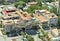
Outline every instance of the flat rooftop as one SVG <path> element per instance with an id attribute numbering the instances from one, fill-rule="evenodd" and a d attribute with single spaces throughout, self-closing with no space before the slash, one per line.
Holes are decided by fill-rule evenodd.
<path id="1" fill-rule="evenodd" d="M 55 14 L 50 12 L 51 11 L 45 10 L 37 10 L 38 12 L 36 13 L 40 12 L 38 13 L 48 18 L 54 18 L 59 17 Z"/>
<path id="2" fill-rule="evenodd" d="M 2 24 L 5 25 L 13 25 L 14 24 L 13 20 L 3 20 Z"/>
<path id="3" fill-rule="evenodd" d="M 10 14 L 1 16 L 3 17 L 1 18 L 6 19 L 14 17 L 19 17 L 19 15 L 17 14 L 12 14 L 14 13 Z"/>
<path id="4" fill-rule="evenodd" d="M 37 18 L 42 22 L 46 22 L 47 20 L 41 15 L 36 15 Z"/>
<path id="5" fill-rule="evenodd" d="M 18 13 L 23 20 L 31 20 L 32 19 L 31 15 L 27 12 L 18 12 Z"/>

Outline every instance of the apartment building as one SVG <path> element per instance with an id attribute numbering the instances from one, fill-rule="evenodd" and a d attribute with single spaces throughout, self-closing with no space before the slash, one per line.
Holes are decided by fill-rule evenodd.
<path id="1" fill-rule="evenodd" d="M 24 27 L 25 27 L 25 22 L 24 24 L 23 20 L 19 19 L 14 19 L 16 20 L 13 20 L 15 24 L 15 27 L 20 29 Z"/>
<path id="2" fill-rule="evenodd" d="M 41 26 L 47 27 L 48 26 L 48 22 L 46 18 L 45 19 L 42 15 L 38 14 L 35 14 L 35 17 L 37 17 Z"/>
<path id="3" fill-rule="evenodd" d="M 31 15 L 27 12 L 18 12 L 18 13 L 22 19 L 23 20 L 27 20 L 27 21 L 32 19 Z"/>
<path id="4" fill-rule="evenodd" d="M 16 19 L 20 19 L 19 15 L 17 14 L 11 13 L 13 14 L 3 15 L 2 18 L 4 20 L 8 20 L 12 19 L 12 20 Z"/>
<path id="5" fill-rule="evenodd" d="M 53 13 L 48 12 L 50 11 L 44 10 L 36 10 L 35 13 L 37 14 L 38 13 L 44 17 L 48 20 L 48 24 L 51 25 L 57 25 L 58 20 L 58 16 Z"/>
<path id="6" fill-rule="evenodd" d="M 13 20 L 3 20 L 2 22 L 2 26 L 5 31 L 8 32 L 12 31 L 14 28 L 14 24 Z"/>
<path id="7" fill-rule="evenodd" d="M 58 21 L 58 18 L 55 14 L 51 13 L 49 16 L 49 20 L 48 20 L 50 25 L 55 26 L 53 25 L 57 25 Z"/>
<path id="8" fill-rule="evenodd" d="M 5 6 L 2 11 L 2 12 L 4 15 L 14 13 L 16 12 L 16 8 L 13 6 Z"/>
<path id="9" fill-rule="evenodd" d="M 36 22 L 31 15 L 27 12 L 20 11 L 16 13 L 18 13 L 19 16 L 20 14 L 20 16 L 23 21 L 23 25 L 25 26 L 24 29 L 26 26 L 26 29 L 29 28 L 27 29 L 32 28 L 32 24 L 35 23 L 36 23 Z"/>

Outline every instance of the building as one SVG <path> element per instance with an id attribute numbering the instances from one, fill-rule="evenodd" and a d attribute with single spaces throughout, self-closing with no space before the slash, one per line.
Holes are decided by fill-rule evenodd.
<path id="1" fill-rule="evenodd" d="M 17 14 L 11 13 L 13 14 L 3 15 L 2 18 L 4 20 L 8 20 L 12 19 L 12 20 L 16 19 L 20 19 L 19 15 Z"/>
<path id="2" fill-rule="evenodd" d="M 28 5 L 33 5 L 37 4 L 37 2 L 33 2 L 35 1 L 31 2 L 28 2 Z"/>
<path id="3" fill-rule="evenodd" d="M 27 21 L 32 19 L 32 16 L 27 12 L 22 12 L 24 11 L 20 12 L 17 12 L 21 18 L 23 20 L 27 20 Z"/>
<path id="4" fill-rule="evenodd" d="M 48 21 L 48 23 L 50 26 L 57 25 L 58 21 L 58 16 L 53 13 L 48 12 L 50 11 L 44 10 L 36 10 L 35 13 L 36 15 L 38 13 L 39 14 L 46 18 Z"/>
<path id="5" fill-rule="evenodd" d="M 59 33 L 57 28 L 53 28 L 55 29 L 52 29 L 52 35 L 55 37 L 59 36 Z"/>
<path id="6" fill-rule="evenodd" d="M 13 30 L 14 28 L 14 24 L 13 20 L 3 20 L 2 22 L 2 26 L 6 32 L 9 32 Z"/>
<path id="7" fill-rule="evenodd" d="M 23 20 L 19 19 L 14 19 L 16 20 L 13 20 L 15 24 L 15 28 L 19 28 L 20 29 L 24 27 L 25 27 L 25 22 L 24 24 Z"/>
<path id="8" fill-rule="evenodd" d="M 3 8 L 2 12 L 4 15 L 14 13 L 16 12 L 16 8 L 15 7 L 11 5 L 8 5 Z"/>
<path id="9" fill-rule="evenodd" d="M 45 16 L 49 22 L 50 25 L 52 26 L 57 25 L 58 21 L 58 16 L 53 13 L 51 13 L 48 11 L 47 10 Z"/>
<path id="10" fill-rule="evenodd" d="M 35 14 L 35 17 L 37 17 L 41 26 L 43 27 L 47 27 L 48 26 L 48 22 L 46 18 L 45 19 L 42 15 L 38 14 Z"/>
<path id="11" fill-rule="evenodd" d="M 22 27 L 28 29 L 32 28 L 32 24 L 36 23 L 38 22 L 34 20 L 36 19 L 32 19 L 34 18 L 27 12 L 19 11 L 17 12 L 19 16 L 20 16 L 23 21 L 23 26 L 25 27 Z"/>

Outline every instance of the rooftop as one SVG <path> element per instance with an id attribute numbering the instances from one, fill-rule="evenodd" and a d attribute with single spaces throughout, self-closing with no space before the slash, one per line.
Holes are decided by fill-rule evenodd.
<path id="1" fill-rule="evenodd" d="M 42 22 L 46 22 L 47 20 L 41 15 L 36 15 L 37 18 Z"/>
<path id="2" fill-rule="evenodd" d="M 14 24 L 13 20 L 3 20 L 2 24 L 5 25 L 13 25 Z"/>
<path id="3" fill-rule="evenodd" d="M 31 15 L 27 12 L 18 12 L 18 13 L 23 20 L 31 20 L 32 19 Z"/>
<path id="4" fill-rule="evenodd" d="M 37 4 L 37 2 L 28 2 L 29 5 Z"/>
<path id="5" fill-rule="evenodd" d="M 49 18 L 54 18 L 59 17 L 53 13 L 49 13 L 49 12 L 44 15 Z"/>
<path id="6" fill-rule="evenodd" d="M 59 29 L 55 28 L 53 29 L 52 30 L 52 34 L 53 32 L 55 36 L 58 36 L 59 34 L 58 30 Z"/>
<path id="7" fill-rule="evenodd" d="M 3 19 L 14 18 L 19 18 L 19 16 L 20 15 L 16 14 L 11 13 L 13 14 L 3 15 L 2 17 Z"/>
<path id="8" fill-rule="evenodd" d="M 47 10 L 36 10 L 35 14 L 36 13 L 38 13 L 48 18 L 54 18 L 59 17 L 53 13 L 51 13 Z"/>

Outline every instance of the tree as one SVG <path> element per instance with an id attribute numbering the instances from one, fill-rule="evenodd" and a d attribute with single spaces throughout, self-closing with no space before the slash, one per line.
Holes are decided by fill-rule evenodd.
<path id="1" fill-rule="evenodd" d="M 47 2 L 51 2 L 49 3 L 56 1 L 54 0 L 47 0 Z"/>
<path id="2" fill-rule="evenodd" d="M 24 38 L 25 37 L 25 33 L 23 32 L 21 32 L 21 36 L 22 34 Z"/>
<path id="3" fill-rule="evenodd" d="M 26 35 L 27 40 L 30 41 L 34 41 L 34 38 L 29 35 Z"/>
<path id="4" fill-rule="evenodd" d="M 43 5 L 42 8 L 43 9 L 48 9 L 47 5 Z"/>
<path id="5" fill-rule="evenodd" d="M 41 36 L 39 33 L 38 36 L 42 41 L 51 41 L 51 38 L 48 37 L 48 32 L 45 32 L 42 28 L 41 30 L 41 34 L 42 32 Z"/>
<path id="6" fill-rule="evenodd" d="M 15 7 L 18 7 L 20 9 L 24 7 L 26 3 L 24 1 L 20 1 L 15 3 Z"/>
<path id="7" fill-rule="evenodd" d="M 60 16 L 58 17 L 58 21 L 57 25 L 60 30 Z"/>
<path id="8" fill-rule="evenodd" d="M 59 5 L 58 10 L 58 14 L 60 17 L 60 0 L 59 0 L 59 4 L 57 5 Z"/>
<path id="9" fill-rule="evenodd" d="M 19 2 L 21 0 L 15 0 L 15 2 Z"/>
<path id="10" fill-rule="evenodd" d="M 3 4 L 5 1 L 6 0 L 0 0 L 0 4 Z"/>
<path id="11" fill-rule="evenodd" d="M 31 5 L 26 11 L 30 13 L 34 13 L 36 9 L 37 10 L 40 10 L 42 8 L 38 5 Z"/>
<path id="12" fill-rule="evenodd" d="M 38 30 L 38 25 L 37 24 L 33 24 L 33 28 L 34 30 Z"/>
<path id="13" fill-rule="evenodd" d="M 39 3 L 38 4 L 42 7 L 42 3 L 41 0 L 37 0 L 35 1 Z"/>
<path id="14" fill-rule="evenodd" d="M 4 5 L 9 5 L 11 3 L 7 2 L 4 2 Z"/>
<path id="15" fill-rule="evenodd" d="M 57 12 L 57 8 L 56 7 L 52 7 L 52 9 L 50 9 L 51 14 L 52 13 L 56 13 L 54 14 L 58 15 Z"/>

